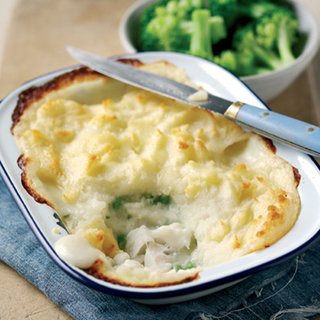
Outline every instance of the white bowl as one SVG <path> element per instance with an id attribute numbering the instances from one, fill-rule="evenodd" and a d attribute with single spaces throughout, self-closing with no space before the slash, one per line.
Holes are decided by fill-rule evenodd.
<path id="1" fill-rule="evenodd" d="M 200 278 L 191 282 L 170 286 L 149 288 L 127 287 L 96 279 L 79 269 L 62 260 L 54 249 L 54 243 L 67 234 L 57 219 L 57 215 L 51 207 L 35 202 L 21 184 L 21 171 L 16 162 L 20 154 L 10 130 L 12 121 L 11 116 L 17 102 L 19 94 L 30 87 L 43 85 L 57 76 L 75 68 L 71 67 L 41 76 L 20 86 L 10 93 L 0 104 L 0 174 L 30 227 L 48 254 L 59 267 L 77 281 L 100 291 L 133 299 L 143 304 L 165 304 L 185 301 L 203 296 L 217 291 L 232 285 L 255 273 L 264 270 L 293 257 L 308 249 L 311 245 L 320 240 L 320 170 L 316 162 L 308 156 L 286 145 L 275 142 L 277 154 L 286 160 L 293 166 L 299 170 L 302 180 L 298 188 L 302 203 L 299 217 L 294 227 L 282 238 L 270 247 L 247 255 L 227 263 L 206 269 L 200 272 Z M 117 58 L 138 59 L 146 64 L 155 61 L 167 61 L 186 71 L 189 79 L 209 92 L 224 98 L 235 101 L 245 101 L 263 109 L 267 109 L 266 105 L 244 84 L 236 77 L 221 67 L 203 59 L 189 55 L 169 52 L 149 52 L 123 55 Z M 72 99 L 76 101 L 82 96 L 76 91 L 71 94 L 77 94 Z M 60 234 L 53 232 L 54 229 L 58 229 Z"/>
<path id="2" fill-rule="evenodd" d="M 293 1 L 292 3 L 297 13 L 299 21 L 299 28 L 301 32 L 308 34 L 308 38 L 303 51 L 301 55 L 290 65 L 281 69 L 264 74 L 243 77 L 239 78 L 264 101 L 270 100 L 278 95 L 291 85 L 294 80 L 306 69 L 318 51 L 319 45 L 319 26 L 317 21 L 313 14 L 304 6 Z M 120 25 L 119 33 L 121 42 L 126 52 L 131 53 L 137 52 L 137 41 L 138 21 L 141 14 L 146 8 L 159 0 L 143 0 L 137 2 L 128 9 L 122 18 Z"/>

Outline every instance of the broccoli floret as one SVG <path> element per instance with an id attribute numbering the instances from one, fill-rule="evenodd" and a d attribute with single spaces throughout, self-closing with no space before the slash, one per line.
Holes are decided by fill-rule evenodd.
<path id="1" fill-rule="evenodd" d="M 222 51 L 220 55 L 214 57 L 213 62 L 214 62 L 240 77 L 264 73 L 265 72 L 271 71 L 271 69 L 266 67 L 262 67 L 257 64 L 254 53 L 251 50 L 245 49 L 240 51 L 228 50 Z"/>
<path id="2" fill-rule="evenodd" d="M 292 48 L 295 41 L 298 30 L 298 22 L 296 16 L 289 10 L 283 8 L 279 8 L 269 13 L 256 23 L 252 23 L 243 28 L 239 29 L 234 38 L 235 48 L 238 50 L 251 50 L 257 61 L 261 63 L 272 70 L 278 69 L 292 63 L 295 59 L 295 58 L 292 52 Z"/>
<path id="3" fill-rule="evenodd" d="M 207 9 L 194 9 L 201 6 L 202 1 L 196 0 L 184 0 L 185 6 L 189 6 L 192 10 L 191 21 L 185 18 L 189 11 L 185 8 L 184 13 L 181 13 L 180 6 L 177 1 L 170 1 L 164 6 L 159 6 L 153 9 L 154 17 L 146 24 L 141 33 L 141 50 L 146 51 L 173 51 L 191 54 L 212 60 L 212 45 L 218 42 L 227 36 L 227 32 L 223 18 L 218 16 L 210 16 L 210 11 Z"/>
<path id="4" fill-rule="evenodd" d="M 164 15 L 157 16 L 150 21 L 150 22 L 144 29 L 141 36 L 142 38 L 142 50 L 147 51 L 171 51 L 184 52 L 188 50 L 190 41 L 190 35 L 188 31 L 184 29 L 184 25 L 180 25 L 180 19 L 176 16 L 172 14 L 166 14 Z"/>
<path id="5" fill-rule="evenodd" d="M 195 10 L 203 6 L 202 0 L 184 0 L 179 2 L 174 0 L 168 1 L 163 0 L 160 2 L 156 3 L 141 15 L 140 22 L 141 32 L 139 48 L 143 51 L 173 51 L 185 53 L 189 51 L 191 35 L 193 28 L 190 19 L 191 13 Z"/>
<path id="6" fill-rule="evenodd" d="M 220 0 L 210 0 L 210 7 L 212 15 L 218 15 L 223 17 L 228 29 L 230 29 L 239 22 L 242 18 L 241 25 L 244 17 L 249 21 L 256 19 L 258 19 L 265 14 L 274 9 L 278 6 L 268 0 Z"/>
<path id="7" fill-rule="evenodd" d="M 271 71 L 271 69 L 267 67 L 259 65 L 256 61 L 254 53 L 250 50 L 246 49 L 240 51 L 237 51 L 236 55 L 237 61 L 237 69 L 235 73 L 239 77 L 252 75 L 265 73 Z"/>
<path id="8" fill-rule="evenodd" d="M 220 16 L 224 18 L 227 28 L 231 27 L 234 23 L 238 17 L 238 0 L 209 0 L 209 7 L 212 16 Z"/>
<path id="9" fill-rule="evenodd" d="M 239 1 L 238 8 L 238 15 L 241 16 L 246 16 L 253 19 L 258 19 L 262 17 L 262 16 L 275 9 L 279 6 L 268 0 L 260 0 L 256 1 L 248 0 L 237 0 Z"/>
<path id="10" fill-rule="evenodd" d="M 295 58 L 292 52 L 292 46 L 296 43 L 297 39 L 298 29 L 298 20 L 295 14 L 290 10 L 283 8 L 279 8 L 272 11 L 268 14 L 264 16 L 261 20 L 257 22 L 255 30 L 256 36 L 257 41 L 263 46 L 267 48 L 278 52 L 282 60 L 285 64 L 289 64 L 295 60 Z"/>
<path id="11" fill-rule="evenodd" d="M 146 51 L 171 51 L 187 53 L 213 61 L 239 76 L 253 75 L 281 68 L 291 63 L 295 58 L 292 50 L 295 43 L 298 39 L 298 20 L 291 5 L 284 0 L 179 0 L 161 0 L 145 10 L 140 20 L 141 29 L 139 50 Z"/>
<path id="12" fill-rule="evenodd" d="M 209 19 L 210 28 L 211 38 L 211 42 L 213 45 L 218 43 L 221 40 L 226 38 L 228 34 L 227 33 L 227 29 L 226 27 L 224 18 L 221 16 L 211 16 Z"/>
<path id="13" fill-rule="evenodd" d="M 278 56 L 271 50 L 264 47 L 259 44 L 256 38 L 253 25 L 249 25 L 239 30 L 235 35 L 235 48 L 239 51 L 247 49 L 251 51 L 254 55 L 255 59 L 262 62 L 266 65 L 272 69 L 276 69 L 281 67 L 281 62 Z"/>
<path id="14" fill-rule="evenodd" d="M 211 41 L 211 30 L 209 21 L 210 15 L 210 11 L 205 9 L 199 9 L 194 11 L 193 11 L 192 15 L 193 29 L 191 37 L 190 50 L 190 54 L 204 58 L 209 60 L 213 60 L 212 46 Z"/>
<path id="15" fill-rule="evenodd" d="M 178 24 L 178 20 L 172 12 L 174 9 L 172 3 L 175 1 L 165 0 L 161 0 L 151 6 L 146 8 L 143 12 L 140 18 L 139 25 L 139 32 L 140 36 L 138 40 L 138 46 L 140 50 L 145 51 L 162 51 L 160 50 L 174 51 L 178 49 L 183 43 L 183 39 L 180 41 L 178 40 L 182 38 L 174 39 L 175 35 L 172 31 L 175 29 Z M 161 37 L 162 41 L 159 40 Z"/>
<path id="16" fill-rule="evenodd" d="M 198 56 L 212 61 L 214 57 L 212 49 L 212 45 L 215 44 L 227 36 L 226 25 L 225 27 L 224 19 L 220 16 L 210 16 L 210 11 L 207 9 L 198 9 L 193 11 L 192 16 L 192 21 L 188 23 L 188 31 L 191 35 L 189 53 L 192 55 Z"/>
<path id="17" fill-rule="evenodd" d="M 238 70 L 237 63 L 237 55 L 235 51 L 229 50 L 224 50 L 226 51 L 222 51 L 220 55 L 214 57 L 213 62 L 214 62 L 219 65 L 230 71 L 230 72 L 237 73 L 237 68 Z"/>
<path id="18" fill-rule="evenodd" d="M 142 28 L 146 26 L 156 15 L 156 10 L 157 12 L 158 8 L 165 8 L 166 4 L 171 0 L 160 0 L 155 4 L 146 8 L 142 13 L 140 17 L 140 24 L 142 27 Z"/>
<path id="19" fill-rule="evenodd" d="M 239 76 L 246 76 L 256 74 L 258 73 L 256 69 L 255 60 L 255 56 L 252 51 L 247 49 L 243 49 L 243 50 L 237 52 L 237 69 L 235 73 Z"/>
<path id="20" fill-rule="evenodd" d="M 190 21 L 193 10 L 203 8 L 204 6 L 204 5 L 202 0 L 181 0 L 178 2 L 178 6 L 179 10 L 178 15 L 185 18 L 186 19 Z"/>

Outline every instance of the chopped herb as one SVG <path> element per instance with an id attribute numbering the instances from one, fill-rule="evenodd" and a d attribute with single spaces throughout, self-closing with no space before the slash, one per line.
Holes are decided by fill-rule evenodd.
<path id="1" fill-rule="evenodd" d="M 185 269 L 185 270 L 195 268 L 196 266 L 196 264 L 194 262 L 190 261 L 189 261 L 186 266 Z"/>
<path id="2" fill-rule="evenodd" d="M 133 216 L 129 214 L 128 216 L 127 214 L 127 220 L 130 220 L 132 217 Z"/>
<path id="3" fill-rule="evenodd" d="M 126 245 L 126 236 L 125 234 L 121 234 L 117 236 L 117 240 L 119 248 L 122 250 L 124 250 L 124 249 Z"/>
<path id="4" fill-rule="evenodd" d="M 109 219 L 110 219 L 110 216 L 107 216 L 104 218 Z"/>
<path id="5" fill-rule="evenodd" d="M 174 266 L 173 266 L 175 270 L 176 271 L 180 271 L 178 270 L 182 269 L 184 268 L 179 264 L 174 264 Z"/>
<path id="6" fill-rule="evenodd" d="M 170 203 L 170 197 L 171 196 L 162 194 L 162 195 L 155 196 L 151 194 L 148 194 L 144 196 L 145 198 L 145 202 L 148 204 L 152 205 L 156 205 L 157 203 L 161 203 L 167 205 Z"/>
<path id="7" fill-rule="evenodd" d="M 178 271 L 182 269 L 182 270 L 186 270 L 191 269 L 196 267 L 196 264 L 191 261 L 189 261 L 185 267 L 183 267 L 179 264 L 174 264 L 173 267 L 175 270 L 176 271 Z"/>
<path id="8" fill-rule="evenodd" d="M 64 219 L 68 219 L 70 216 L 70 214 L 65 215 L 63 217 Z"/>
<path id="9" fill-rule="evenodd" d="M 118 210 L 123 206 L 124 202 L 124 201 L 121 197 L 117 197 L 112 203 L 112 207 L 114 210 Z"/>

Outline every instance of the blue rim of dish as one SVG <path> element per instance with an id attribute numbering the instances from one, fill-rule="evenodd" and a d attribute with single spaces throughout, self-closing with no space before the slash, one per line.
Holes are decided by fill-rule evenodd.
<path id="1" fill-rule="evenodd" d="M 117 288 L 111 288 L 109 283 L 103 284 L 97 283 L 95 278 L 89 275 L 85 275 L 79 270 L 72 268 L 59 257 L 34 219 L 26 204 L 23 200 L 1 161 L 0 162 L 0 175 L 26 221 L 39 242 L 52 260 L 67 274 L 74 279 L 90 288 L 106 293 L 133 299 L 153 300 L 155 299 L 159 300 L 174 297 L 181 297 L 197 293 L 223 285 L 244 279 L 257 273 L 275 266 L 292 258 L 304 252 L 320 240 L 320 230 L 307 241 L 298 247 L 282 256 L 248 269 L 214 280 L 209 280 L 204 283 L 193 282 L 191 287 L 179 288 L 172 290 L 165 290 L 166 287 L 160 287 L 161 291 L 157 292 L 150 292 L 150 290 L 154 290 L 158 288 L 139 288 L 133 287 L 134 291 L 141 289 L 145 292 L 131 291 L 130 287 L 114 285 Z M 16 90 L 29 83 L 51 75 L 59 74 L 77 68 L 82 65 L 78 65 L 65 68 L 45 74 L 30 80 L 19 86 Z M 157 54 L 157 52 L 141 52 L 137 53 L 118 55 L 109 59 L 129 58 L 138 55 L 151 54 Z M 227 72 L 237 79 L 250 90 L 249 91 L 268 109 L 270 109 L 248 86 L 232 73 L 217 65 L 223 72 Z M 320 171 L 320 166 L 312 156 L 309 157 Z M 181 55 L 185 54 L 171 52 L 170 54 Z M 207 60 L 195 57 L 207 62 Z M 7 98 L 5 97 L 0 103 L 0 104 Z"/>

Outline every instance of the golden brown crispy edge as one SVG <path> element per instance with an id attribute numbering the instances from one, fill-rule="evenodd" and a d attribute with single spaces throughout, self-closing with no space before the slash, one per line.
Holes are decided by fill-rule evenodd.
<path id="1" fill-rule="evenodd" d="M 26 109 L 33 103 L 39 100 L 52 91 L 57 91 L 70 85 L 73 83 L 97 79 L 97 78 L 105 76 L 87 67 L 81 67 L 58 76 L 42 86 L 36 87 L 34 86 L 20 93 L 18 101 L 12 115 L 12 123 L 11 130 L 12 134 L 15 126 L 20 120 Z M 36 202 L 42 203 L 54 208 L 54 206 L 47 200 L 38 194 L 37 191 L 32 188 L 27 176 L 25 167 L 26 167 L 28 160 L 24 155 L 21 155 L 17 162 L 22 171 L 21 178 L 22 184 L 26 191 L 33 197 Z M 98 279 L 124 286 L 134 286 L 116 279 L 112 279 L 103 274 L 99 271 L 100 267 L 101 261 L 97 260 L 91 267 L 85 270 L 87 273 Z M 145 286 L 140 287 L 161 287 L 181 283 L 191 282 L 199 277 L 198 272 L 196 275 L 174 283 L 160 283 L 155 285 Z M 135 67 L 139 67 L 145 64 L 136 59 L 119 59 L 118 61 Z M 263 137 L 264 142 L 268 149 L 275 154 L 276 152 L 276 148 L 271 140 Z M 298 187 L 301 177 L 297 168 L 292 167 L 296 187 Z M 169 64 L 167 61 L 161 61 Z"/>
<path id="2" fill-rule="evenodd" d="M 104 76 L 94 71 L 87 67 L 81 67 L 81 68 L 62 74 L 43 85 L 38 87 L 33 86 L 24 91 L 19 94 L 17 104 L 13 112 L 12 117 L 12 123 L 11 130 L 12 134 L 15 126 L 19 121 L 25 110 L 34 102 L 39 100 L 44 97 L 48 93 L 53 91 L 57 91 L 73 83 L 82 81 L 89 80 L 99 77 Z"/>
<path id="3" fill-rule="evenodd" d="M 183 279 L 183 280 L 168 283 L 164 282 L 159 282 L 158 284 L 150 285 L 133 285 L 129 283 L 124 282 L 118 279 L 115 279 L 107 276 L 101 272 L 100 271 L 103 265 L 103 261 L 99 259 L 94 262 L 94 264 L 89 268 L 84 270 L 85 272 L 94 277 L 100 280 L 102 280 L 114 284 L 128 287 L 147 288 L 165 287 L 174 285 L 179 284 L 191 282 L 197 279 L 199 279 L 199 272 L 198 272 L 194 275 Z"/>

